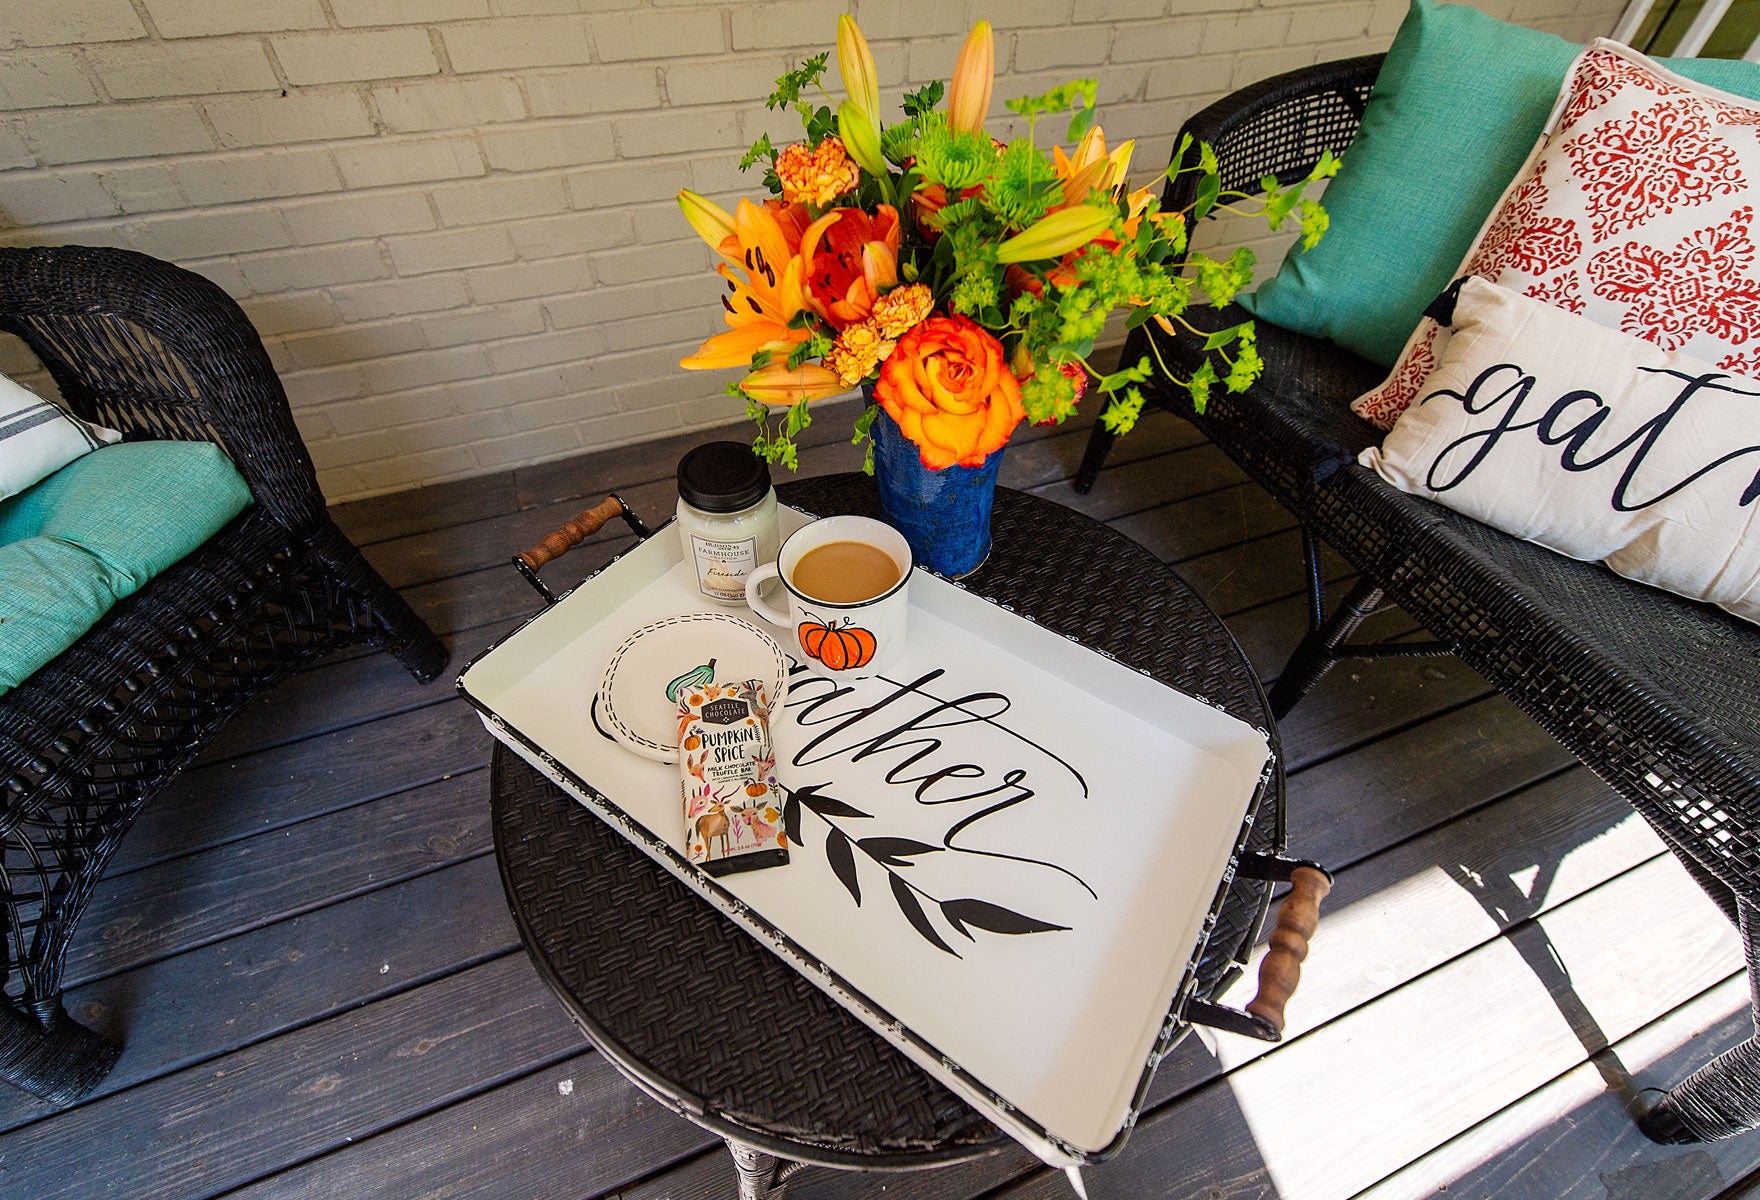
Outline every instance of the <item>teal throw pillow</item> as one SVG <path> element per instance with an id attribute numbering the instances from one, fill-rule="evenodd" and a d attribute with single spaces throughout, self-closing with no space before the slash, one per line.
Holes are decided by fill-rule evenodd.
<path id="1" fill-rule="evenodd" d="M 0 502 L 0 695 L 11 689 L 74 643 L 115 604 L 204 543 L 251 502 L 250 490 L 224 453 L 209 443 L 151 441 L 105 446 L 78 459 L 19 494 Z"/>
<path id="2" fill-rule="evenodd" d="M 1427 306 L 1451 283 L 1471 243 L 1543 130 L 1571 62 L 1582 48 L 1553 35 L 1498 21 L 1464 4 L 1413 0 L 1377 80 L 1358 133 L 1324 196 L 1331 227 L 1313 251 L 1291 250 L 1277 274 L 1242 302 L 1254 315 L 1297 332 L 1323 337 L 1382 366 L 1392 366 Z M 1720 59 L 1665 59 L 1661 64 L 1697 82 L 1760 100 L 1760 65 Z"/>

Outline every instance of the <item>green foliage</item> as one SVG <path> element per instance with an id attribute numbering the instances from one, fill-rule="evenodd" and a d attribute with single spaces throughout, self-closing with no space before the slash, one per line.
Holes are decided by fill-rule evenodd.
<path id="1" fill-rule="evenodd" d="M 1119 388 L 1147 380 L 1154 371 L 1147 354 L 1139 357 L 1138 362 L 1101 378 L 1096 385 L 1099 391 L 1109 394 L 1116 392 Z"/>
<path id="2" fill-rule="evenodd" d="M 1240 333 L 1236 357 L 1231 361 L 1229 373 L 1224 382 L 1226 390 L 1232 393 L 1244 392 L 1263 372 L 1263 364 L 1256 349 L 1256 334 L 1252 323 L 1239 327 Z"/>
<path id="3" fill-rule="evenodd" d="M 778 78 L 776 88 L 766 101 L 766 107 L 773 110 L 785 106 L 799 105 L 803 91 L 819 84 L 828 64 L 830 52 L 826 51 L 806 60 L 796 69 L 788 72 Z"/>
<path id="4" fill-rule="evenodd" d="M 1213 174 L 1206 174 L 1198 182 L 1192 214 L 1192 221 L 1202 220 L 1209 213 L 1220 196 L 1221 190 L 1219 177 Z"/>
<path id="5" fill-rule="evenodd" d="M 1304 199 L 1300 203 L 1300 225 L 1303 235 L 1301 243 L 1304 250 L 1310 250 L 1320 241 L 1329 226 L 1329 216 L 1325 209 L 1316 201 Z"/>
<path id="6" fill-rule="evenodd" d="M 1189 222 L 1183 214 L 1174 213 L 1167 216 L 1159 225 L 1168 242 L 1168 251 L 1173 257 L 1182 256 L 1188 251 L 1188 236 Z"/>
<path id="7" fill-rule="evenodd" d="M 1223 348 L 1237 341 L 1245 331 L 1250 336 L 1252 329 L 1252 322 L 1247 322 L 1215 331 L 1207 336 L 1204 343 L 1204 350 L 1209 351 Z"/>
<path id="8" fill-rule="evenodd" d="M 934 81 L 912 92 L 908 92 L 903 96 L 902 107 L 907 115 L 914 118 L 933 112 L 945 93 L 945 85 L 940 81 Z"/>
<path id="9" fill-rule="evenodd" d="M 1108 431 L 1116 436 L 1121 436 L 1131 431 L 1140 415 L 1146 401 L 1139 387 L 1130 386 L 1122 394 L 1116 393 L 1109 396 L 1106 406 L 1100 414 L 1100 422 Z"/>
<path id="10" fill-rule="evenodd" d="M 769 463 L 780 463 L 791 471 L 798 469 L 798 447 L 793 439 L 812 422 L 808 402 L 803 400 L 789 407 L 783 414 L 781 426 L 773 432 L 769 426 L 773 409 L 757 401 L 748 400 L 747 413 L 757 426 L 752 446 L 755 453 Z"/>
<path id="11" fill-rule="evenodd" d="M 874 472 L 875 447 L 871 435 L 871 428 L 880 411 L 877 404 L 869 404 L 855 419 L 851 444 L 860 445 L 866 442 L 863 471 L 871 476 Z"/>
<path id="12" fill-rule="evenodd" d="M 756 140 L 738 163 L 740 171 L 747 170 L 760 160 L 769 163 L 774 163 L 778 152 L 773 146 L 767 132 Z"/>
<path id="13" fill-rule="evenodd" d="M 797 68 L 778 77 L 775 89 L 766 100 L 766 107 L 773 110 L 784 107 L 790 107 L 801 117 L 808 145 L 817 145 L 825 137 L 838 131 L 836 113 L 828 104 L 816 104 L 804 98 L 809 89 L 817 87 L 823 95 L 822 77 L 827 68 L 830 52 L 826 51 L 806 60 Z M 770 148 L 767 135 L 759 140 L 765 151 L 759 155 L 759 144 L 754 144 L 753 151 L 742 164 L 742 169 L 761 156 L 774 163 L 775 152 Z M 771 190 L 780 192 L 779 182 Z"/>
<path id="14" fill-rule="evenodd" d="M 1280 186 L 1274 176 L 1267 175 L 1260 181 L 1264 195 L 1264 215 L 1270 229 L 1277 230 L 1293 211 L 1297 213 L 1303 235 L 1302 244 L 1304 250 L 1312 248 L 1320 239 L 1328 227 L 1329 217 L 1318 202 L 1305 198 L 1303 194 L 1307 185 L 1335 175 L 1342 162 L 1326 149 L 1306 178 L 1287 188 Z"/>
<path id="15" fill-rule="evenodd" d="M 781 189 L 780 181 L 775 172 L 774 167 L 778 152 L 771 143 L 768 133 L 764 133 L 754 142 L 741 159 L 738 165 L 742 173 L 761 161 L 767 166 L 762 182 L 771 193 L 780 195 Z"/>
<path id="16" fill-rule="evenodd" d="M 1251 284 L 1256 258 L 1247 247 L 1238 247 L 1227 261 L 1219 262 L 1204 256 L 1194 256 L 1192 262 L 1198 284 L 1205 292 L 1212 307 L 1222 308 L 1231 302 L 1236 294 Z"/>
<path id="17" fill-rule="evenodd" d="M 786 360 L 787 367 L 792 370 L 799 367 L 809 359 L 821 359 L 833 349 L 834 339 L 822 330 L 815 330 L 813 334 L 805 341 L 796 345 L 789 354 Z"/>
<path id="18" fill-rule="evenodd" d="M 1095 111 L 1091 104 L 1087 107 L 1079 108 L 1071 120 L 1066 132 L 1066 140 L 1073 142 L 1079 141 L 1085 134 L 1092 123 Z"/>
<path id="19" fill-rule="evenodd" d="M 963 274 L 953 288 L 948 304 L 954 312 L 977 318 L 984 311 L 997 305 L 1000 298 L 998 287 L 993 274 L 975 270 Z"/>
<path id="20" fill-rule="evenodd" d="M 1073 80 L 1038 96 L 1020 97 L 1006 101 L 1006 108 L 1028 119 L 1029 141 L 1033 137 L 1037 119 L 1041 116 L 1064 112 L 1074 107 L 1079 110 L 1068 131 L 1068 140 L 1077 140 L 1085 130 L 1092 117 L 1097 95 L 1097 79 Z"/>
<path id="21" fill-rule="evenodd" d="M 1195 412 L 1200 415 L 1206 411 L 1211 388 L 1216 380 L 1216 373 L 1211 361 L 1204 360 L 1185 383 L 1190 394 Z"/>
<path id="22" fill-rule="evenodd" d="M 1021 389 L 1022 401 L 1029 422 L 1037 424 L 1049 421 L 1060 422 L 1073 412 L 1076 406 L 1074 382 L 1060 371 L 1054 363 L 1046 361 L 1037 364 L 1034 375 L 1024 382 Z"/>
<path id="23" fill-rule="evenodd" d="M 836 113 L 829 105 L 822 105 L 815 108 L 805 105 L 801 105 L 796 107 L 802 117 L 808 145 L 815 146 L 827 136 L 837 133 L 838 125 Z"/>

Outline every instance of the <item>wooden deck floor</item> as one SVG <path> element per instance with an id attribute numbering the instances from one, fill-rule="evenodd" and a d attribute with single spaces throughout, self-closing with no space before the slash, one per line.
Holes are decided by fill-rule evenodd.
<path id="1" fill-rule="evenodd" d="M 69 955 L 70 1008 L 128 1044 L 117 1070 L 86 1103 L 57 1114 L 0 1087 L 0 1197 L 99 1197 L 686 1198 L 732 1196 L 733 1170 L 715 1140 L 643 1098 L 585 1044 L 527 962 L 505 909 L 491 853 L 487 806 L 489 738 L 445 680 L 421 689 L 385 656 L 359 656 L 308 670 L 262 699 L 140 820 L 99 889 Z M 1637 1134 L 1622 1105 L 1635 1088 L 1667 1082 L 1747 1033 L 1746 985 L 1733 932 L 1628 809 L 1465 667 L 1445 658 L 1337 670 L 1285 725 L 1293 851 L 1338 869 L 1285 1043 L 1275 1048 L 1224 1035 L 1187 1038 L 1159 1071 L 1152 1105 L 1119 1158 L 1085 1173 L 1092 1197 L 1597 1197 L 1693 1200 L 1743 1193 L 1760 1160 L 1760 1134 L 1702 1147 L 1657 1148 Z M 1122 443 L 1091 496 L 1068 487 L 1086 430 L 1033 431 L 1009 451 L 1003 481 L 1084 509 L 1153 548 L 1207 596 L 1268 678 L 1301 632 L 1297 536 L 1288 517 L 1185 424 L 1159 413 Z M 673 462 L 696 436 L 340 508 L 337 518 L 453 648 L 453 672 L 534 606 L 506 559 L 613 486 L 654 519 L 671 512 Z M 908 1177 L 809 1172 L 794 1185 L 800 1197 L 1067 1198 L 1068 1182 L 1020 1154 Z M 828 415 L 803 466 L 814 473 L 856 465 Z M 574 579 L 629 543 L 608 532 L 549 571 Z M 1396 612 L 1376 619 L 1388 636 L 1412 627 Z"/>

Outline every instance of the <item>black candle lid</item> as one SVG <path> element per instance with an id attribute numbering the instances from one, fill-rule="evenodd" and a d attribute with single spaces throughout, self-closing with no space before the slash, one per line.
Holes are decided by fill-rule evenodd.
<path id="1" fill-rule="evenodd" d="M 697 446 L 683 456 L 677 467 L 677 485 L 680 496 L 688 504 L 702 511 L 716 513 L 734 512 L 752 507 L 762 501 L 772 486 L 768 466 L 748 445 L 736 442 L 718 441 Z"/>

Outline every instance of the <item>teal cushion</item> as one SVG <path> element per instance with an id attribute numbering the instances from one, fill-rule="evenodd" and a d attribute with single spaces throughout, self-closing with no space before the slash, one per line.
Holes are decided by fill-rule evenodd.
<path id="1" fill-rule="evenodd" d="M 1313 251 L 1292 250 L 1276 276 L 1242 302 L 1255 315 L 1297 332 L 1322 337 L 1384 366 L 1392 366 L 1427 305 L 1450 284 L 1473 239 L 1540 135 L 1578 47 L 1554 35 L 1499 22 L 1467 5 L 1413 0 L 1373 89 L 1359 132 L 1324 197 L 1331 228 Z M 1760 65 L 1720 59 L 1665 59 L 1663 65 L 1694 80 L 1752 99 L 1760 99 Z"/>
<path id="2" fill-rule="evenodd" d="M 251 502 L 249 489 L 228 458 L 209 443 L 152 441 L 108 446 L 87 454 L 0 505 L 0 695 L 11 689 L 76 641 L 116 603 L 201 545 Z"/>

